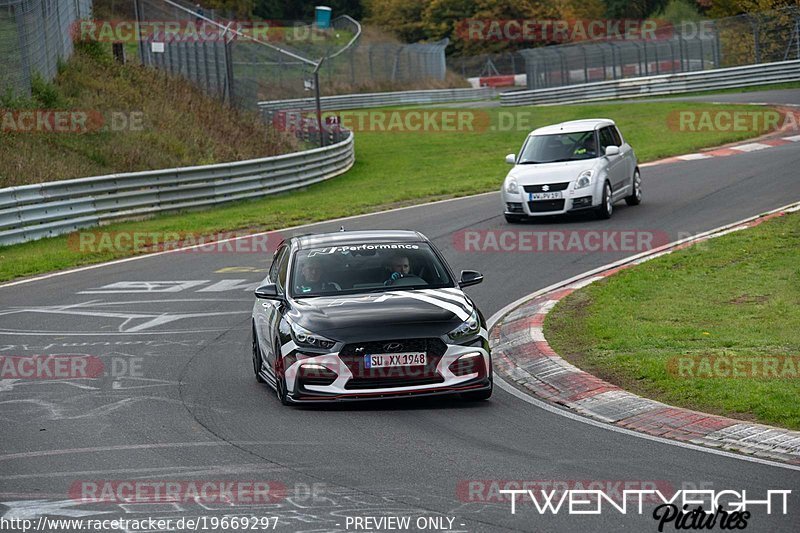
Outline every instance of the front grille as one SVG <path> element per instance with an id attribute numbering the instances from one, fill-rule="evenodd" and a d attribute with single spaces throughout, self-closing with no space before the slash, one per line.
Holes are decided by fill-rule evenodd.
<path id="1" fill-rule="evenodd" d="M 361 389 L 408 386 L 443 382 L 442 377 L 437 373 L 436 369 L 447 348 L 444 342 L 436 338 L 409 339 L 389 340 L 377 342 L 353 343 L 344 346 L 339 355 L 353 376 L 348 382 L 345 388 L 350 389 Z M 423 351 L 427 353 L 426 365 L 422 366 L 401 367 L 393 368 L 364 368 L 364 357 L 369 354 L 418 352 Z M 402 345 L 388 350 L 386 344 L 396 343 Z M 356 354 L 358 348 L 362 349 Z"/>
<path id="2" fill-rule="evenodd" d="M 548 200 L 534 201 L 528 202 L 529 209 L 532 213 L 537 212 L 541 212 L 560 211 L 564 209 L 565 199 L 560 199 L 558 200 Z"/>
<path id="3" fill-rule="evenodd" d="M 526 193 L 532 193 L 549 192 L 566 190 L 569 185 L 569 182 L 565 182 L 563 183 L 546 184 L 536 185 L 527 185 L 523 187 Z M 543 189 L 546 185 L 547 190 Z"/>
<path id="4" fill-rule="evenodd" d="M 372 379 L 352 380 L 348 382 L 345 388 L 349 390 L 357 390 L 415 386 L 444 383 L 444 378 L 438 374 L 435 376 L 426 378 L 406 379 L 386 379 L 380 378 Z"/>

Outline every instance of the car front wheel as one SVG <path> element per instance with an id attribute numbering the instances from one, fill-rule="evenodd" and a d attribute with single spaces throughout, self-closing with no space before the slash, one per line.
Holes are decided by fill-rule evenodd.
<path id="1" fill-rule="evenodd" d="M 279 362 L 281 358 L 280 354 L 276 354 L 274 369 L 275 375 L 275 389 L 277 397 L 283 406 L 292 405 L 288 397 L 288 393 L 284 375 L 283 374 L 283 370 L 279 367 L 283 366 Z"/>
<path id="2" fill-rule="evenodd" d="M 601 204 L 596 209 L 596 213 L 598 218 L 603 219 L 608 219 L 612 216 L 613 212 L 612 190 L 610 184 L 607 182 L 605 182 Z"/>
<path id="3" fill-rule="evenodd" d="M 639 169 L 635 170 L 632 182 L 632 194 L 625 198 L 627 205 L 632 206 L 639 205 L 642 200 L 641 179 Z"/>

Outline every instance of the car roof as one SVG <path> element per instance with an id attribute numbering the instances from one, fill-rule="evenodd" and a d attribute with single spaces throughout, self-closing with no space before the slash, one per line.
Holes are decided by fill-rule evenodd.
<path id="1" fill-rule="evenodd" d="M 415 231 L 405 230 L 362 230 L 358 231 L 341 231 L 329 233 L 314 234 L 310 234 L 293 237 L 292 239 L 301 249 L 335 245 L 336 246 L 355 245 L 368 243 L 391 242 L 427 242 L 427 238 L 420 233 Z"/>
<path id="2" fill-rule="evenodd" d="M 549 135 L 561 133 L 568 133 L 590 131 L 611 125 L 615 125 L 614 120 L 599 118 L 601 119 L 585 119 L 569 121 L 564 122 L 539 128 L 531 132 L 530 135 Z"/>

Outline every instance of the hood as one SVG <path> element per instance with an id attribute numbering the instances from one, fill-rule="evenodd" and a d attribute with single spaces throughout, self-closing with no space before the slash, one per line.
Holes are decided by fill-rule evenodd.
<path id="1" fill-rule="evenodd" d="M 430 289 L 432 290 L 390 291 L 381 293 L 327 297 L 294 299 L 291 318 L 309 330 L 334 340 L 346 342 L 382 340 L 425 337 L 438 337 L 451 331 L 461 324 L 474 310 L 472 302 L 459 289 Z"/>
<path id="2" fill-rule="evenodd" d="M 517 165 L 509 172 L 508 177 L 515 177 L 520 186 L 559 183 L 567 182 L 576 180 L 581 173 L 586 170 L 594 169 L 598 161 L 597 159 L 588 159 L 586 160 L 552 163 Z"/>

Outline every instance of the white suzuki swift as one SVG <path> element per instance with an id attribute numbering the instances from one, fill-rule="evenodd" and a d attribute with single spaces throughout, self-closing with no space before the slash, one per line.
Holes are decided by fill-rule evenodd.
<path id="1" fill-rule="evenodd" d="M 514 166 L 505 179 L 501 191 L 505 217 L 509 223 L 518 222 L 532 216 L 555 215 L 593 209 L 600 218 L 608 218 L 612 215 L 614 203 L 622 199 L 629 205 L 639 205 L 642 198 L 642 184 L 636 157 L 632 148 L 622 137 L 614 122 L 608 119 L 588 119 L 565 122 L 536 129 L 528 135 L 518 157 L 513 154 L 506 155 L 506 162 Z"/>

